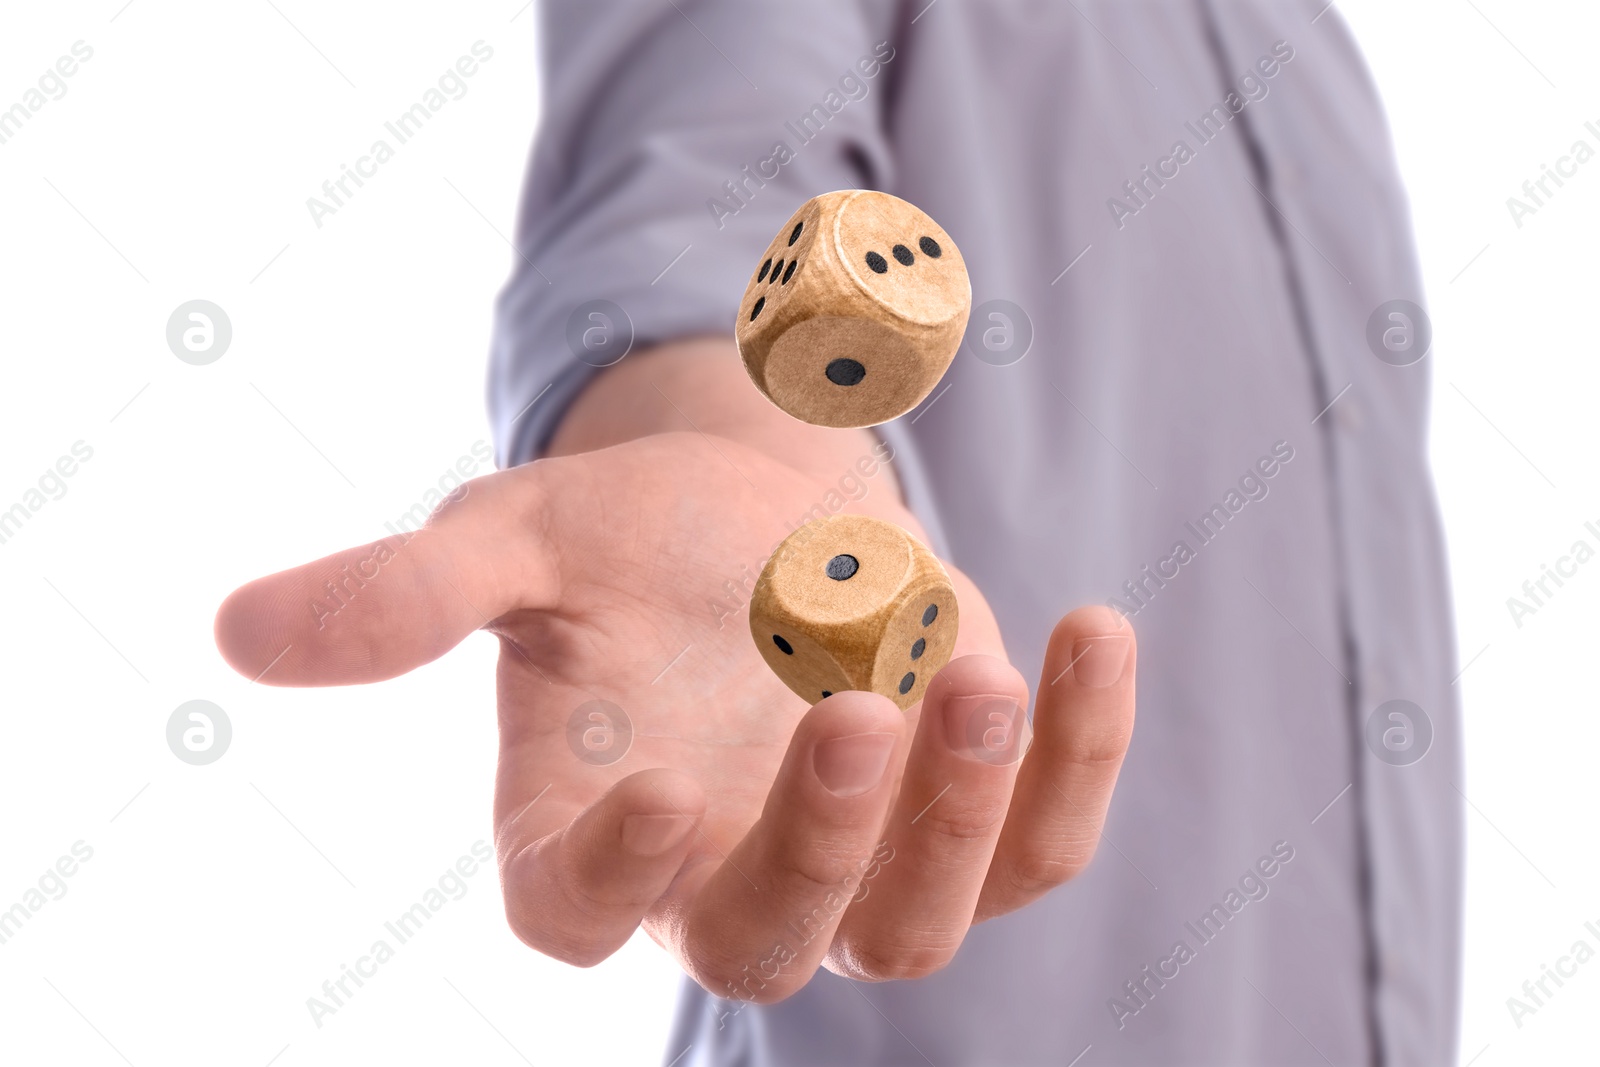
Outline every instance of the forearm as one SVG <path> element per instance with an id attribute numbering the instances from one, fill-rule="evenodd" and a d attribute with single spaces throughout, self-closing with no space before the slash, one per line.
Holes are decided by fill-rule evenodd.
<path id="1" fill-rule="evenodd" d="M 554 456 L 595 450 L 656 433 L 697 430 L 708 435 L 735 440 L 759 450 L 792 467 L 826 481 L 835 481 L 876 448 L 879 439 L 870 429 L 839 429 L 809 425 L 790 417 L 762 396 L 746 375 L 732 337 L 708 337 L 660 345 L 632 355 L 602 373 L 579 395 L 556 430 L 546 454 Z M 884 465 L 882 474 L 897 502 L 901 494 L 891 466 Z"/>

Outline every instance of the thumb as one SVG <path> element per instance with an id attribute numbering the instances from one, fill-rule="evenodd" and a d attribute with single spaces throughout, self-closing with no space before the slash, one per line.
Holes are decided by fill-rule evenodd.
<path id="1" fill-rule="evenodd" d="M 271 685 L 305 686 L 365 683 L 392 678 L 438 658 L 472 632 L 513 609 L 547 609 L 555 604 L 559 588 L 553 553 L 547 550 L 544 498 L 533 466 L 474 478 L 436 510 L 422 530 L 389 537 L 252 581 L 233 592 L 218 609 L 214 635 L 223 658 L 241 674 Z"/>

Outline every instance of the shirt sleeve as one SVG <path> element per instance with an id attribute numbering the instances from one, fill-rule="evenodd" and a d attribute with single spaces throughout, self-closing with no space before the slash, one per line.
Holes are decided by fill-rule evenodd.
<path id="1" fill-rule="evenodd" d="M 899 5 L 853 0 L 800 4 L 753 3 L 749 0 L 543 0 L 540 10 L 543 109 L 524 186 L 513 274 L 498 298 L 489 373 L 489 407 L 502 467 L 526 462 L 540 455 L 571 402 L 591 379 L 627 351 L 688 336 L 730 335 L 749 269 L 779 227 L 802 201 L 835 188 L 891 186 L 895 176 L 886 123 L 893 97 Z M 908 433 L 880 427 L 906 490 L 927 499 Z"/>

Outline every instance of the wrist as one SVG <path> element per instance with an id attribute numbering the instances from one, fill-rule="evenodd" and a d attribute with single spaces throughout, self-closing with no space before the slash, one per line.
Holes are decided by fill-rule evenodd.
<path id="1" fill-rule="evenodd" d="M 657 346 L 634 355 L 597 376 L 575 400 L 554 435 L 545 454 L 553 456 L 585 452 L 660 433 L 687 431 L 738 442 L 824 483 L 837 485 L 854 477 L 871 477 L 876 486 L 888 489 L 872 494 L 900 504 L 900 488 L 891 466 L 892 450 L 871 429 L 843 429 L 815 426 L 794 419 L 771 404 L 750 382 L 731 336 L 685 340 Z"/>

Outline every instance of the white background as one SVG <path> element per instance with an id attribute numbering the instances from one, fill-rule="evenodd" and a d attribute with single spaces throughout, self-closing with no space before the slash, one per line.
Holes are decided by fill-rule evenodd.
<path id="1" fill-rule="evenodd" d="M 9 9 L 0 38 L 0 109 L 13 103 L 79 39 L 95 54 L 0 152 L 0 353 L 0 511 L 12 505 L 80 439 L 94 455 L 1 551 L 0 910 L 10 906 L 80 839 L 94 855 L 0 952 L 0 1061 L 94 1063 L 657 1062 L 671 1013 L 676 968 L 642 936 L 602 967 L 577 972 L 526 951 L 505 929 L 493 869 L 484 870 L 320 1029 L 305 1006 L 477 841 L 488 839 L 494 744 L 491 638 L 475 637 L 446 659 L 397 681 L 356 690 L 271 690 L 234 675 L 214 653 L 210 620 L 227 591 L 254 576 L 375 537 L 487 437 L 482 392 L 492 298 L 508 272 L 516 197 L 537 108 L 533 14 L 515 0 L 438 5 L 105 1 Z M 1387 102 L 1412 205 L 1435 329 L 1433 454 L 1449 537 L 1468 735 L 1469 867 L 1462 1064 L 1594 1062 L 1600 961 L 1589 963 L 1518 1029 L 1505 1001 L 1600 921 L 1592 787 L 1600 742 L 1594 684 L 1600 561 L 1587 565 L 1518 629 L 1505 602 L 1600 521 L 1595 440 L 1598 159 L 1516 229 L 1504 200 L 1600 123 L 1595 57 L 1600 13 L 1587 4 L 1343 3 Z M 304 204 L 481 38 L 495 55 L 343 208 L 314 228 Z M 235 730 L 231 750 L 214 766 L 188 767 L 167 750 L 164 725 L 175 707 L 197 697 L 222 705 Z M 181 364 L 164 343 L 168 314 L 195 297 L 218 302 L 233 320 L 233 347 L 209 367 Z"/>

